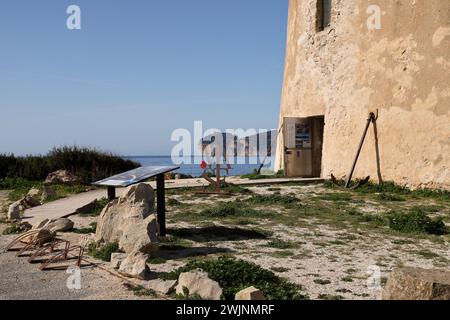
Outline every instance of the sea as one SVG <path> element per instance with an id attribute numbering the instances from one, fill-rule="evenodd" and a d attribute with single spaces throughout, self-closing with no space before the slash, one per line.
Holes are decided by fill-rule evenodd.
<path id="1" fill-rule="evenodd" d="M 200 165 L 203 159 L 200 157 L 177 158 L 173 158 L 170 156 L 128 156 L 122 158 L 134 161 L 141 164 L 143 166 L 174 166 L 172 165 L 180 166 L 180 169 L 175 172 L 180 173 L 195 177 L 199 177 L 204 172 Z M 267 170 L 269 171 L 273 169 L 273 164 L 274 158 L 270 157 L 265 159 L 259 159 L 259 157 L 237 157 L 229 159 L 231 169 L 227 175 L 225 171 L 220 172 L 222 176 L 237 176 L 252 173 L 259 168 L 262 162 L 264 162 L 263 170 Z M 225 165 L 221 166 L 225 168 Z"/>

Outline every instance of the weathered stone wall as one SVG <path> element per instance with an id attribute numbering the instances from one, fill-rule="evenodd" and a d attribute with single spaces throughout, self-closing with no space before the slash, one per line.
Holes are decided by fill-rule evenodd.
<path id="1" fill-rule="evenodd" d="M 322 171 L 322 176 L 327 177 L 332 173 L 338 177 L 344 177 L 349 170 L 369 112 L 379 109 L 379 117 L 377 122 L 380 171 L 382 178 L 413 187 L 450 188 L 450 1 L 432 0 L 333 0 L 331 26 L 320 32 L 316 32 L 316 16 L 317 0 L 290 0 L 289 18 L 285 73 L 280 115 L 280 129 L 283 117 L 304 117 L 316 115 L 325 115 L 325 126 Z M 376 180 L 378 176 L 374 131 L 371 126 L 355 172 L 355 178 L 369 175 Z M 373 15 L 367 12 L 369 5 L 378 5 L 381 9 L 381 29 L 369 30 L 366 20 Z M 283 139 L 281 133 L 278 138 L 276 169 L 283 168 Z"/>

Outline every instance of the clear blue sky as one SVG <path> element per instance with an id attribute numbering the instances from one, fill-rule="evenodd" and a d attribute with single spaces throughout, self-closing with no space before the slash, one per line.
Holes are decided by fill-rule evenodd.
<path id="1" fill-rule="evenodd" d="M 284 65 L 288 0 L 71 0 L 1 0 L 0 8 L 0 153 L 31 154 L 45 153 L 54 146 L 73 144 L 96 147 L 124 155 L 168 155 L 174 143 L 170 141 L 171 132 L 177 128 L 193 129 L 193 120 L 202 120 L 206 128 L 276 128 L 277 124 Z M 80 5 L 82 13 L 82 30 L 71 30 L 66 29 L 66 8 L 72 4 Z"/>

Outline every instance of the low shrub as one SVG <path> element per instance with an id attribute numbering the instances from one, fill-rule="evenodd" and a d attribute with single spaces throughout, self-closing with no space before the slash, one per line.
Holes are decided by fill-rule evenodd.
<path id="1" fill-rule="evenodd" d="M 214 218 L 220 218 L 233 216 L 252 217 L 271 217 L 273 214 L 269 212 L 255 210 L 244 205 L 234 202 L 222 202 L 211 208 L 206 209 L 200 212 L 201 217 L 202 216 Z"/>
<path id="2" fill-rule="evenodd" d="M 119 251 L 119 247 L 118 243 L 112 243 L 100 244 L 95 242 L 91 242 L 88 246 L 88 251 L 87 249 L 88 254 L 97 259 L 108 262 L 111 260 L 111 254 Z"/>
<path id="3" fill-rule="evenodd" d="M 17 224 L 11 224 L 3 231 L 3 235 L 7 235 L 18 234 L 20 233 L 20 230 Z"/>
<path id="4" fill-rule="evenodd" d="M 236 293 L 250 286 L 254 286 L 261 290 L 268 300 L 304 300 L 308 297 L 300 293 L 301 286 L 297 285 L 275 275 L 272 271 L 264 269 L 253 263 L 225 256 L 222 256 L 214 260 L 189 260 L 187 265 L 164 275 L 164 279 L 177 279 L 182 272 L 187 272 L 199 268 L 207 272 L 211 279 L 217 281 L 223 290 L 223 298 L 226 300 L 233 300 Z"/>
<path id="5" fill-rule="evenodd" d="M 420 209 L 415 208 L 407 212 L 391 212 L 388 217 L 389 221 L 389 227 L 394 230 L 405 233 L 423 233 L 437 235 L 442 235 L 448 233 L 448 229 L 442 219 L 443 218 L 439 218 L 434 220 L 427 216 L 425 212 Z"/>
<path id="6" fill-rule="evenodd" d="M 88 228 L 74 229 L 73 232 L 79 234 L 88 234 L 95 233 L 97 228 L 97 224 L 96 222 L 92 222 L 89 226 Z"/>
<path id="7" fill-rule="evenodd" d="M 140 167 L 139 163 L 124 159 L 111 153 L 105 152 L 90 148 L 83 148 L 75 146 L 64 146 L 59 148 L 55 148 L 45 155 L 35 156 L 16 157 L 12 154 L 0 154 L 0 179 L 5 178 L 20 178 L 32 181 L 43 181 L 49 173 L 61 169 L 68 170 L 88 183 L 122 172 Z"/>
<path id="8" fill-rule="evenodd" d="M 295 204 L 299 202 L 299 201 L 295 196 L 291 195 L 283 195 L 277 194 L 263 195 L 257 194 L 259 195 L 254 195 L 244 201 L 245 202 L 250 204 L 267 205 L 279 205 L 290 206 Z"/>
<path id="9" fill-rule="evenodd" d="M 406 199 L 405 198 L 394 194 L 385 193 L 381 193 L 376 197 L 380 200 L 385 201 L 390 201 L 394 202 L 401 201 L 406 201 Z"/>
<path id="10" fill-rule="evenodd" d="M 254 170 L 254 172 L 250 174 L 241 175 L 240 177 L 243 179 L 256 180 L 266 179 L 283 178 L 285 177 L 284 171 L 283 170 L 279 170 L 279 171 L 272 175 L 270 175 L 258 174 L 256 170 Z"/>

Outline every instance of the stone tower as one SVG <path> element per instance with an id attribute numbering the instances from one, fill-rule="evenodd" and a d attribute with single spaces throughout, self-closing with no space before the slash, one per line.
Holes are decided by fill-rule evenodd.
<path id="1" fill-rule="evenodd" d="M 375 182 L 379 178 L 412 187 L 425 187 L 450 189 L 450 1 L 436 0 L 290 0 L 289 9 L 288 36 L 284 80 L 280 112 L 280 121 L 275 169 L 283 169 L 286 163 L 285 118 L 306 118 L 316 116 L 324 117 L 320 176 L 325 178 L 333 174 L 338 177 L 344 177 L 350 168 L 369 113 L 374 112 L 378 114 L 375 130 L 370 127 L 353 177 L 360 178 L 370 175 Z"/>

